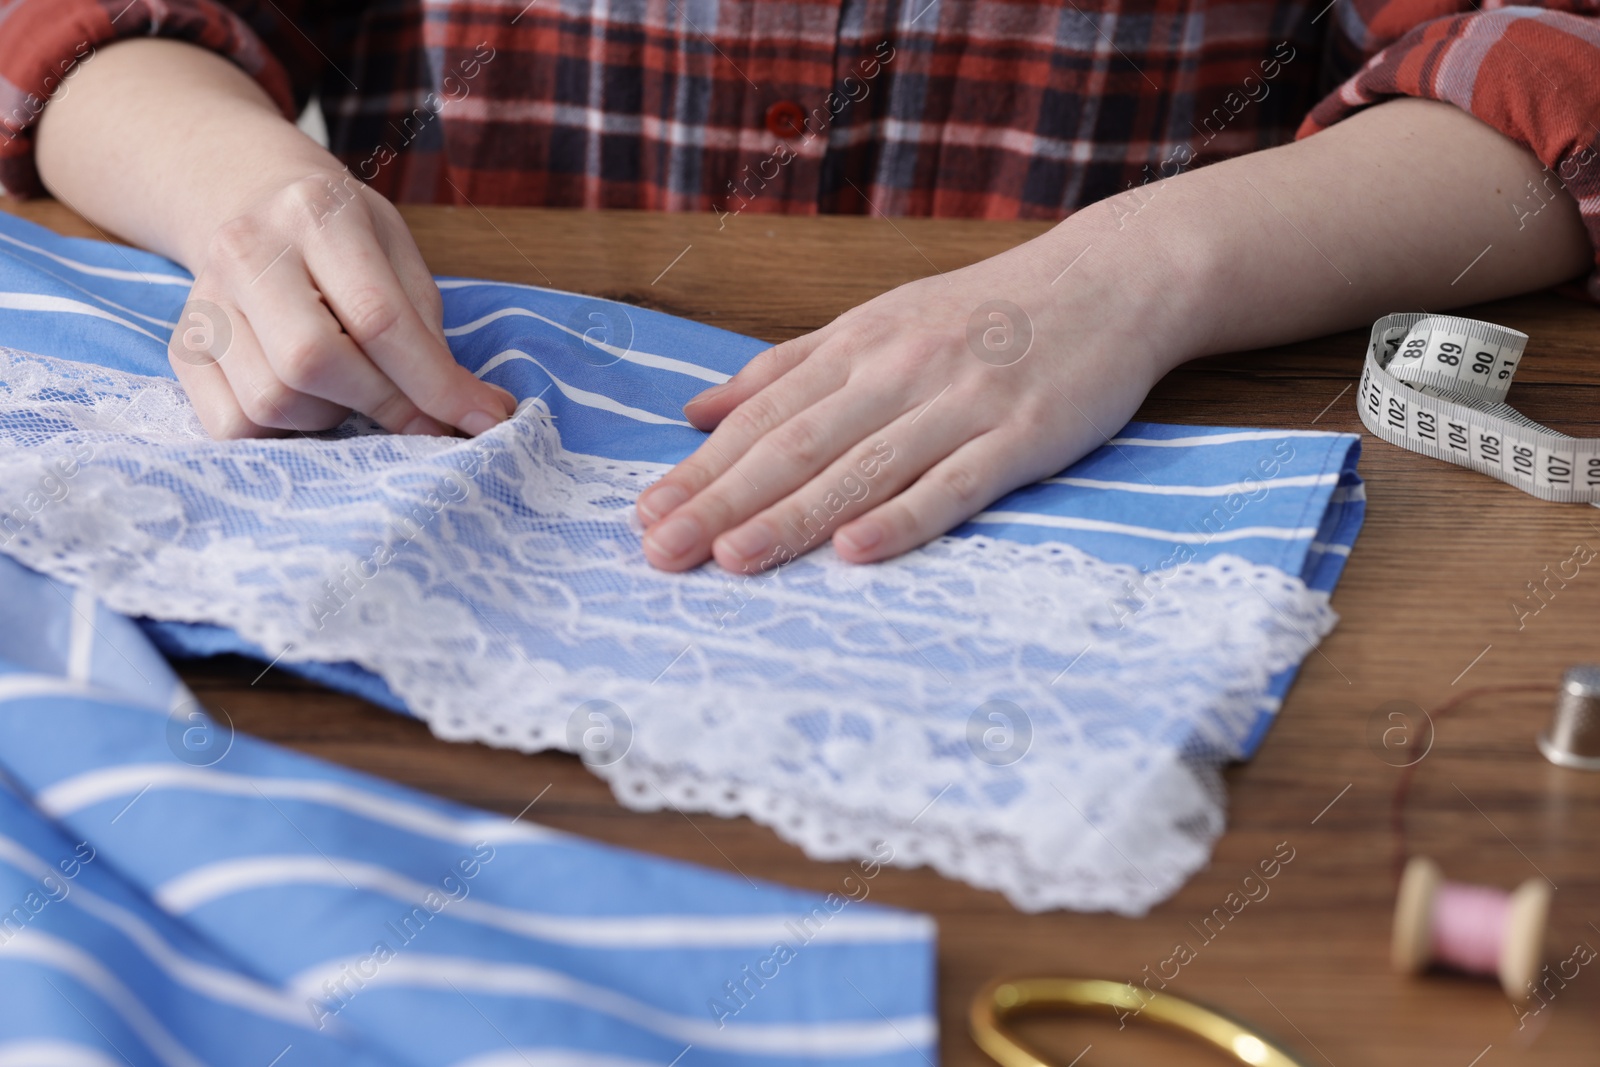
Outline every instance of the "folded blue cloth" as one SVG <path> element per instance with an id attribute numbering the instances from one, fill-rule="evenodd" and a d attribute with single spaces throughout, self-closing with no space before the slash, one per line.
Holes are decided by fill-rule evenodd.
<path id="1" fill-rule="evenodd" d="M 605 1067 L 717 1064 L 925 1065 L 936 1057 L 932 922 L 868 902 L 880 864 L 857 866 L 828 894 L 805 893 L 630 852 L 450 803 L 252 739 L 205 715 L 135 626 L 82 593 L 0 558 L 0 824 L 0 1063 L 264 1067 L 271 1064 Z"/>
<path id="2" fill-rule="evenodd" d="M 703 439 L 680 416 L 683 401 L 742 367 L 761 342 L 642 309 L 551 290 L 444 278 L 445 327 L 458 361 L 527 401 L 518 419 L 472 443 L 362 436 L 357 427 L 324 439 L 216 444 L 203 439 L 167 369 L 166 346 L 190 279 L 160 258 L 0 218 L 0 380 L 0 490 L 21 498 L 0 520 L 0 552 L 87 588 L 143 624 L 170 655 L 242 651 L 425 718 L 440 735 L 531 748 L 617 744 L 590 762 L 626 803 L 752 815 L 821 857 L 868 856 L 874 841 L 893 840 L 896 864 L 923 864 L 1005 892 L 1020 906 L 1144 910 L 1203 862 L 1222 823 L 1216 764 L 1252 754 L 1307 650 L 1334 622 L 1326 603 L 1361 523 L 1364 503 L 1352 434 L 1134 424 L 1060 476 L 1012 493 L 939 542 L 891 563 L 850 569 L 824 549 L 758 581 L 703 571 L 666 577 L 641 564 L 628 508 L 632 494 Z M 82 453 L 83 465 L 41 494 L 51 463 Z"/>

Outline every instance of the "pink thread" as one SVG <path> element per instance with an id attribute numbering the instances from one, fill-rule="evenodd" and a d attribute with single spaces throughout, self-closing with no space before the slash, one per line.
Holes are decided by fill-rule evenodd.
<path id="1" fill-rule="evenodd" d="M 1438 961 L 1474 974 L 1494 974 L 1498 969 L 1510 906 L 1510 894 L 1497 888 L 1442 881 L 1435 896 L 1431 937 L 1433 957 Z"/>

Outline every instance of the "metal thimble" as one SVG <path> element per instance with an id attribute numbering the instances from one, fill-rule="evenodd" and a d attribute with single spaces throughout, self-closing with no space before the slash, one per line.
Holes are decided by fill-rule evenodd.
<path id="1" fill-rule="evenodd" d="M 1600 665 L 1581 665 L 1570 668 L 1565 674 L 1549 729 L 1538 737 L 1539 748 L 1547 759 L 1560 766 L 1600 772 Z"/>

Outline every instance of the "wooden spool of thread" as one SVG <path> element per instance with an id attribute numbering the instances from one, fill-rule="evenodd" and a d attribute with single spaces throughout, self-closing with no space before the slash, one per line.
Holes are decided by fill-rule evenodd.
<path id="1" fill-rule="evenodd" d="M 1416 975 L 1434 963 L 1472 974 L 1497 976 L 1504 991 L 1515 1002 L 1525 1001 L 1540 970 L 1551 895 L 1547 881 L 1531 878 L 1509 894 L 1497 888 L 1445 881 L 1438 865 L 1425 857 L 1413 856 L 1406 865 L 1397 897 L 1391 957 L 1396 971 Z"/>

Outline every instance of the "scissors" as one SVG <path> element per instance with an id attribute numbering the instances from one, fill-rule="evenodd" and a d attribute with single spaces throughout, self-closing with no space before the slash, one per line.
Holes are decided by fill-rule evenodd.
<path id="1" fill-rule="evenodd" d="M 1167 993 L 1144 993 L 1127 983 L 1096 979 L 1058 978 L 1031 978 L 994 981 L 978 993 L 968 1013 L 971 1033 L 980 1048 L 1003 1067 L 1056 1067 L 1049 1061 L 1014 1038 L 1003 1024 L 1015 1015 L 1047 1013 L 1131 1013 L 1137 1018 L 1182 1032 L 1250 1067 L 1309 1067 L 1305 1063 L 1246 1026 L 1211 1009 Z"/>

